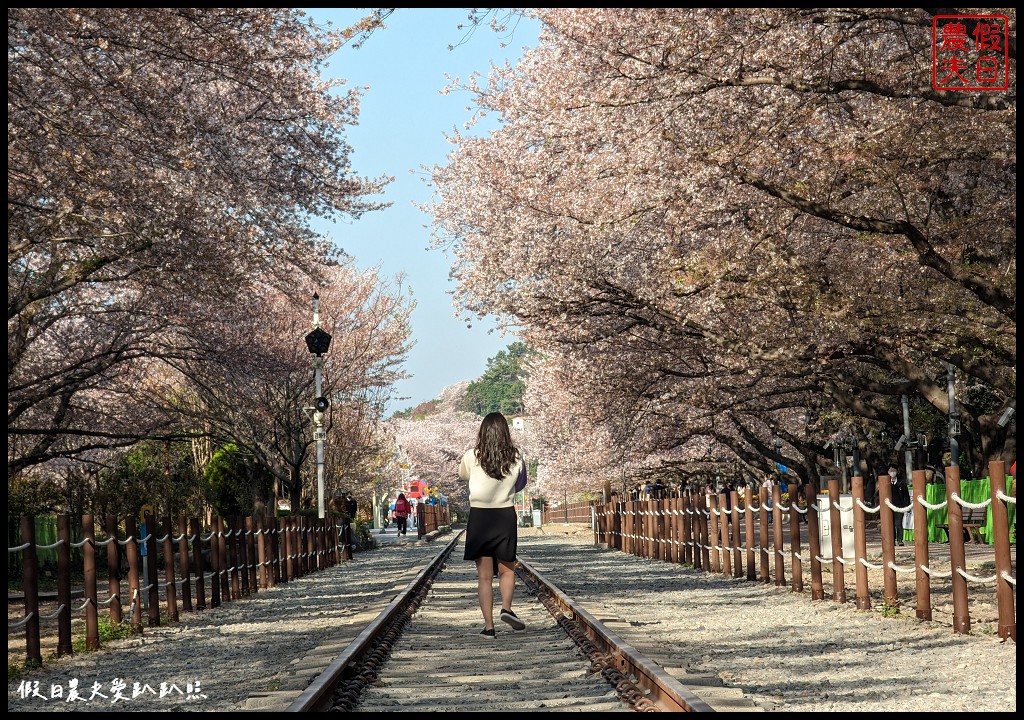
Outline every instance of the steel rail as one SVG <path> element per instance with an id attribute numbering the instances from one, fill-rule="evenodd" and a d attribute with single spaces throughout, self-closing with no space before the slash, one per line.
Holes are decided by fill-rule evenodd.
<path id="1" fill-rule="evenodd" d="M 388 629 L 406 613 L 413 600 L 441 570 L 462 535 L 461 530 L 410 582 L 388 605 L 312 682 L 287 708 L 285 712 L 322 712 L 330 710 L 333 694 L 337 686 L 367 653 L 373 650 Z"/>
<path id="2" fill-rule="evenodd" d="M 600 666 L 604 678 L 635 708 L 642 711 L 695 712 L 714 712 L 713 708 L 608 628 L 584 608 L 569 597 L 521 556 L 515 565 L 522 580 L 559 622 L 563 629 L 580 647 L 591 646 L 592 663 Z M 430 587 L 443 569 L 462 536 L 459 531 L 409 583 L 310 684 L 287 708 L 285 712 L 323 712 L 356 707 L 362 688 L 377 681 L 377 669 L 383 665 L 395 639 L 424 600 Z"/>
<path id="3" fill-rule="evenodd" d="M 715 712 L 711 706 L 690 691 L 661 667 L 647 658 L 608 628 L 584 608 L 569 597 L 528 562 L 521 557 L 517 561 L 518 568 L 558 605 L 562 613 L 580 629 L 592 643 L 613 660 L 618 670 L 646 693 L 646 698 L 660 710 L 668 712 Z"/>

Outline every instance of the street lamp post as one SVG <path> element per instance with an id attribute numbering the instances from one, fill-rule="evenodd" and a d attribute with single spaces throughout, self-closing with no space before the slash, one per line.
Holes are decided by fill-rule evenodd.
<path id="1" fill-rule="evenodd" d="M 324 442 L 326 435 L 323 425 L 324 412 L 329 406 L 329 402 L 322 394 L 322 370 L 324 361 L 322 356 L 328 351 L 332 337 L 320 327 L 319 312 L 319 294 L 313 293 L 313 330 L 304 337 L 310 353 L 316 356 L 313 361 L 315 372 L 315 389 L 316 397 L 313 408 L 314 438 L 316 442 L 317 464 L 318 516 L 321 519 L 325 518 L 325 484 L 323 472 L 324 460 Z"/>

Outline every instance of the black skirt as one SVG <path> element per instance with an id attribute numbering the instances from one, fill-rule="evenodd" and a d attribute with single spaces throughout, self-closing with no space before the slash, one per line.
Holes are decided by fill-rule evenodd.
<path id="1" fill-rule="evenodd" d="M 500 508 L 471 508 L 467 524 L 464 554 L 464 560 L 475 560 L 481 557 L 489 557 L 508 562 L 515 562 L 517 549 L 517 519 L 514 506 Z"/>

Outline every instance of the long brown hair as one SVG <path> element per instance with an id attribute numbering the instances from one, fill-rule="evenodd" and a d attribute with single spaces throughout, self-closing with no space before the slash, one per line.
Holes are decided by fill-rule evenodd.
<path id="1" fill-rule="evenodd" d="M 475 454 L 480 465 L 490 477 L 497 479 L 503 479 L 508 473 L 517 459 L 518 452 L 516 446 L 513 444 L 507 420 L 501 412 L 491 412 L 483 418 L 478 433 L 475 448 Z"/>

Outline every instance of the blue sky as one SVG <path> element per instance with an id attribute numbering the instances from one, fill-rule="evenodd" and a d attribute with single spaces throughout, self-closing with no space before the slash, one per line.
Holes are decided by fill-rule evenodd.
<path id="1" fill-rule="evenodd" d="M 457 25 L 467 22 L 468 9 L 398 9 L 360 48 L 344 47 L 331 59 L 327 74 L 347 80 L 349 86 L 368 87 L 362 99 L 358 126 L 347 128 L 354 173 L 365 176 L 393 175 L 383 199 L 394 203 L 389 209 L 364 215 L 359 221 L 318 225 L 363 268 L 378 266 L 385 279 L 404 271 L 417 305 L 412 316 L 413 345 L 404 368 L 414 377 L 399 383 L 388 412 L 403 409 L 437 397 L 444 387 L 459 381 L 476 379 L 486 370 L 486 361 L 517 338 L 499 333 L 492 321 L 456 320 L 451 302 L 448 259 L 442 251 L 429 249 L 431 218 L 413 205 L 428 201 L 431 191 L 420 168 L 444 163 L 452 147 L 444 138 L 471 117 L 466 94 L 438 94 L 446 84 L 445 75 L 467 78 L 474 70 L 486 75 L 491 63 L 515 62 L 524 47 L 535 46 L 540 26 L 523 19 L 511 33 L 499 36 L 484 26 L 468 37 Z M 368 12 L 364 9 L 306 8 L 306 12 L 319 24 L 328 21 L 345 28 Z M 497 127 L 495 121 L 480 124 L 474 132 L 485 133 Z"/>

